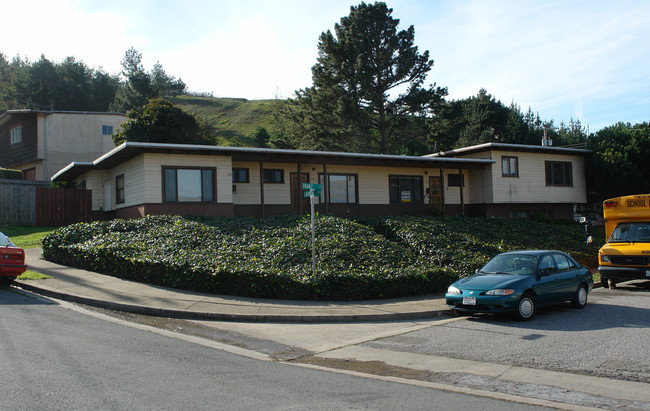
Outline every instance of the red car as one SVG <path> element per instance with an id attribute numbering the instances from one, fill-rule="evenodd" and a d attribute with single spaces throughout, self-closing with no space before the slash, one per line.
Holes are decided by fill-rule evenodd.
<path id="1" fill-rule="evenodd" d="M 6 236 L 0 232 L 0 284 L 8 285 L 12 283 L 15 278 L 27 270 L 25 263 L 25 253 L 23 249 L 19 248 Z"/>

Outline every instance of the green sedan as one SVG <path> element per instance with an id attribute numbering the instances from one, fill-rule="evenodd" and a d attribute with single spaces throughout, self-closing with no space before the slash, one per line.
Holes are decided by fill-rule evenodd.
<path id="1" fill-rule="evenodd" d="M 574 307 L 583 308 L 587 303 L 588 293 L 593 289 L 593 280 L 590 271 L 583 267 L 567 254 L 558 251 L 540 250 L 528 250 L 503 253 L 496 256 L 475 274 L 457 281 L 450 285 L 446 294 L 446 302 L 452 310 L 459 314 L 512 312 L 520 320 L 530 320 L 535 314 L 537 308 L 570 300 Z"/>

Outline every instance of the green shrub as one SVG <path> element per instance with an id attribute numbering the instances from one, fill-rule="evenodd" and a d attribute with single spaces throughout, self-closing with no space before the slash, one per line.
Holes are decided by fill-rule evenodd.
<path id="1" fill-rule="evenodd" d="M 0 179 L 8 179 L 23 180 L 23 175 L 22 171 L 18 170 L 0 168 Z"/>
<path id="2" fill-rule="evenodd" d="M 455 217 L 400 217 L 351 220 L 321 215 L 316 220 L 316 271 L 312 272 L 310 216 L 284 216 L 261 219 L 245 217 L 231 218 L 160 216 L 151 216 L 140 219 L 83 223 L 60 228 L 43 238 L 42 245 L 44 259 L 137 281 L 204 292 L 268 298 L 324 300 L 351 300 L 385 298 L 440 292 L 456 279 L 469 274 L 499 252 L 524 248 L 554 248 L 587 257 L 593 250 L 583 242 L 584 233 L 578 225 L 551 226 L 537 222 Z"/>

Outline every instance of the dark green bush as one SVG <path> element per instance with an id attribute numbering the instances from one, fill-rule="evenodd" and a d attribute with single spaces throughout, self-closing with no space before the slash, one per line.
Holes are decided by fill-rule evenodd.
<path id="1" fill-rule="evenodd" d="M 0 179 L 10 179 L 21 180 L 23 179 L 23 175 L 22 171 L 18 170 L 0 168 Z"/>
<path id="2" fill-rule="evenodd" d="M 271 298 L 327 300 L 353 300 L 396 297 L 444 291 L 451 282 L 474 271 L 494 255 L 507 250 L 526 248 L 550 248 L 587 255 L 592 251 L 583 242 L 584 232 L 576 225 L 551 226 L 534 222 L 509 221 L 496 219 L 428 217 L 403 217 L 350 220 L 333 217 L 318 217 L 316 228 L 316 271 L 312 273 L 310 216 L 283 216 L 264 219 L 162 216 L 153 216 L 140 219 L 75 224 L 55 230 L 42 241 L 44 259 L 137 281 L 178 288 L 214 293 Z"/>

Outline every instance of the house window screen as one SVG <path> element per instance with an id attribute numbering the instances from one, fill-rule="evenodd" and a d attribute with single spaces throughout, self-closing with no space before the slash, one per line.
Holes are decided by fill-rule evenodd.
<path id="1" fill-rule="evenodd" d="M 249 181 L 249 169 L 247 168 L 233 168 L 232 171 L 232 182 L 235 183 L 248 183 Z"/>
<path id="2" fill-rule="evenodd" d="M 464 174 L 448 174 L 448 187 L 460 187 L 461 185 L 461 180 L 462 182 L 462 186 L 465 187 L 464 176 Z"/>
<path id="3" fill-rule="evenodd" d="M 186 169 L 166 168 L 164 171 L 164 198 L 166 202 L 212 202 L 214 199 L 214 169 Z"/>
<path id="4" fill-rule="evenodd" d="M 329 197 L 328 200 L 329 203 L 349 204 L 353 204 L 357 202 L 356 194 L 357 178 L 355 175 L 347 175 L 327 174 L 327 192 Z M 319 183 L 323 186 L 325 180 L 324 175 L 321 174 Z M 324 202 L 325 189 L 321 194 L 320 200 Z"/>
<path id="5" fill-rule="evenodd" d="M 573 186 L 572 175 L 572 162 L 562 162 L 546 161 L 545 164 L 546 181 L 546 185 L 565 186 Z"/>
<path id="6" fill-rule="evenodd" d="M 19 127 L 15 127 L 10 130 L 10 143 L 12 144 L 16 144 L 21 142 L 22 140 L 22 126 L 17 126 Z"/>
<path id="7" fill-rule="evenodd" d="M 264 183 L 283 183 L 284 181 L 284 170 L 280 169 L 264 169 L 263 171 L 263 175 Z"/>
<path id="8" fill-rule="evenodd" d="M 518 157 L 503 156 L 502 159 L 502 176 L 507 177 L 518 177 Z"/>
<path id="9" fill-rule="evenodd" d="M 421 176 L 389 176 L 390 194 L 390 204 L 413 203 L 421 203 L 423 200 L 423 181 Z"/>
<path id="10" fill-rule="evenodd" d="M 116 204 L 120 204 L 125 202 L 125 182 L 124 175 L 118 175 L 115 180 L 116 184 Z"/>

